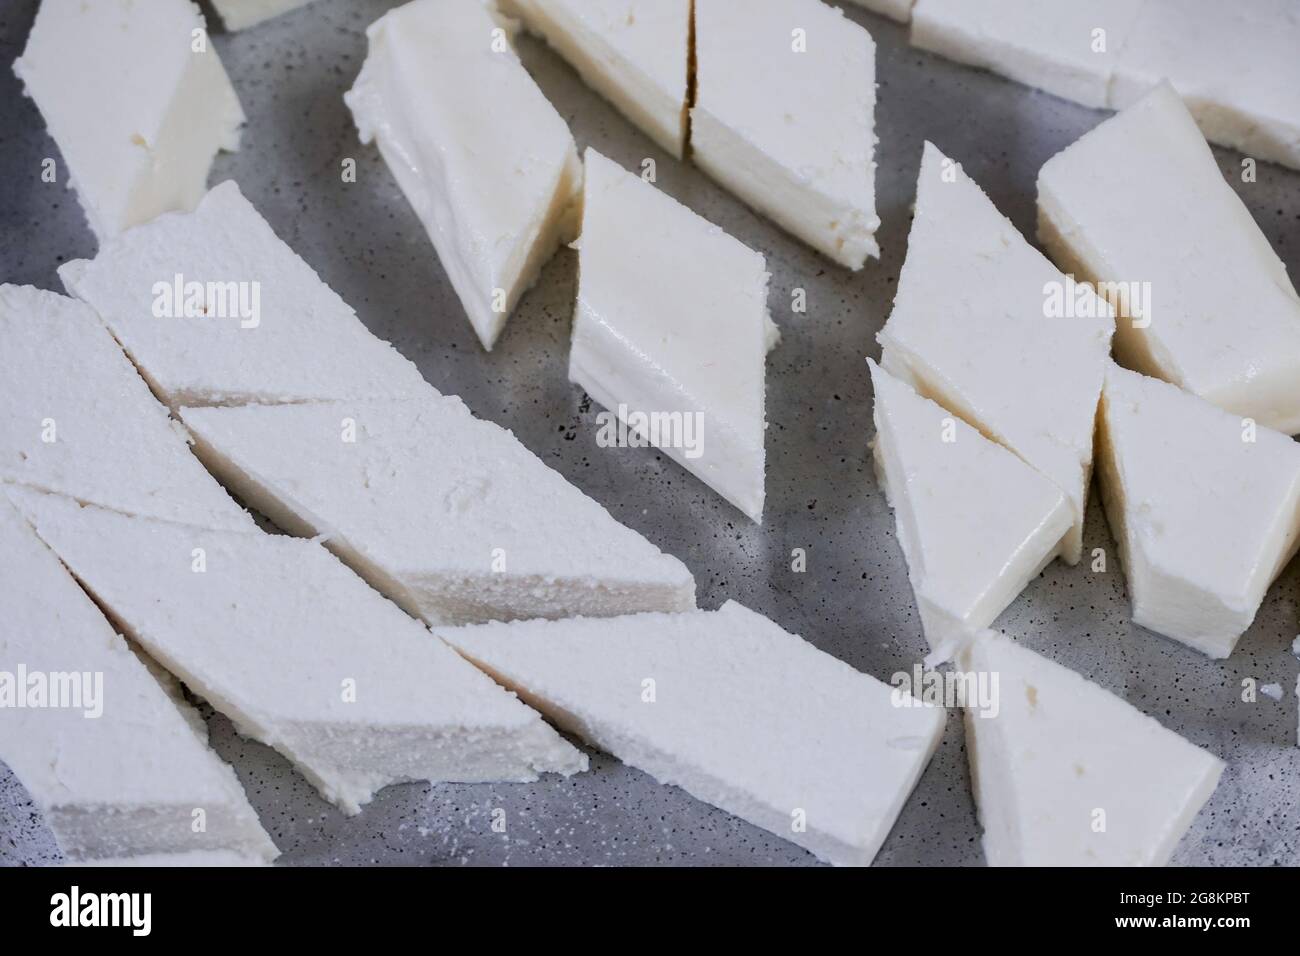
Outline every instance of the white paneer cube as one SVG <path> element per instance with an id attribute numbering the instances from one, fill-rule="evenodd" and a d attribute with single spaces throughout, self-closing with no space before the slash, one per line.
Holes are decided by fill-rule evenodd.
<path id="1" fill-rule="evenodd" d="M 1073 672 L 994 632 L 985 632 L 967 646 L 960 665 L 969 673 L 988 676 L 985 684 L 998 687 L 992 706 L 966 707 L 967 746 L 986 859 L 990 866 L 1161 866 L 1166 864 L 1199 811 L 1215 790 L 1225 763 L 1169 730 L 1122 699 Z"/>
<path id="2" fill-rule="evenodd" d="M 1109 522 L 1120 546 L 1135 622 L 1217 658 L 1226 658 L 1254 618 L 1269 585 L 1295 553 L 1300 536 L 1300 445 L 1283 435 L 1223 411 L 1177 387 L 1110 364 L 1099 417 L 1098 466 L 1101 491 Z"/>
<path id="3" fill-rule="evenodd" d="M 414 365 L 369 332 L 353 311 L 320 277 L 279 238 L 231 180 L 212 189 L 191 214 L 168 215 L 104 244 L 94 260 L 72 260 L 58 269 L 67 291 L 91 305 L 162 401 L 175 410 L 179 406 L 293 402 L 347 398 L 419 397 L 431 392 Z"/>
<path id="4" fill-rule="evenodd" d="M 530 617 L 605 616 L 648 610 L 693 610 L 695 582 L 684 565 L 625 527 L 496 424 L 474 418 L 458 397 L 397 402 L 322 403 L 182 410 L 182 418 L 197 438 L 196 452 L 231 488 L 286 530 L 307 536 L 324 535 L 326 544 L 380 591 L 428 623 L 455 624 Z"/>
<path id="5" fill-rule="evenodd" d="M 491 350 L 512 311 L 556 250 L 574 237 L 582 170 L 574 142 L 566 124 L 524 68 L 514 48 L 511 22 L 501 18 L 492 0 L 415 0 L 388 12 L 368 28 L 369 51 L 360 75 L 346 97 L 363 143 L 376 142 L 392 174 L 424 226 L 484 348 Z"/>
<path id="6" fill-rule="evenodd" d="M 1118 61 L 1144 0 L 917 0 L 912 11 L 911 42 L 918 47 L 962 63 L 984 68 L 1022 83 L 1093 108 L 1107 107 L 1111 82 Z"/>
<path id="7" fill-rule="evenodd" d="M 1020 235 L 964 170 L 927 142 L 919 176 L 915 216 L 893 311 L 878 339 L 883 348 L 882 367 L 1021 457 L 1051 480 L 1070 501 L 1074 521 L 1062 555 L 1071 564 L 1081 555 L 1083 518 L 1092 465 L 1094 421 L 1114 327 L 1111 307 L 1084 285 L 1076 287 Z"/>
<path id="8" fill-rule="evenodd" d="M 645 445 L 652 443 L 754 520 L 761 522 L 765 487 L 765 359 L 777 336 L 766 306 L 768 274 L 764 257 L 649 184 L 589 148 L 579 258 L 580 276 L 568 375 Z M 666 296 L 664 282 L 670 282 L 675 293 Z"/>
<path id="9" fill-rule="evenodd" d="M 505 0 L 502 7 L 512 15 L 521 17 L 529 30 L 540 35 L 577 70 L 585 82 L 617 107 L 632 122 L 662 148 L 678 159 L 683 158 L 686 139 L 692 15 L 691 0 Z"/>
<path id="10" fill-rule="evenodd" d="M 1163 83 L 1128 109 L 1096 127 L 1043 165 L 1038 182 L 1039 235 L 1060 266 L 1093 283 L 1118 309 L 1115 351 L 1122 364 L 1181 386 L 1223 408 L 1289 434 L 1300 432 L 1300 301 L 1284 265 L 1223 175 L 1194 121 L 1172 87 Z"/>
<path id="11" fill-rule="evenodd" d="M 719 611 L 671 615 L 649 614 L 610 619 L 492 624 L 437 632 L 464 655 L 547 714 L 558 725 L 656 778 L 801 846 L 825 861 L 841 865 L 869 865 L 938 744 L 947 715 L 942 708 L 926 706 L 822 652 L 764 617 L 729 600 Z"/>
<path id="12" fill-rule="evenodd" d="M 880 252 L 874 235 L 880 223 L 875 206 L 875 44 L 868 32 L 819 0 L 695 0 L 696 99 L 692 112 L 691 150 L 694 163 L 749 205 L 837 263 L 855 270 Z"/>
<path id="13" fill-rule="evenodd" d="M 1060 552 L 1074 521 L 1070 505 L 1059 488 L 1013 453 L 984 437 L 975 429 L 870 362 L 875 397 L 874 418 L 877 435 L 873 445 L 876 468 L 895 513 L 896 528 L 933 661 L 948 660 L 970 632 L 987 627 Z"/>
<path id="14" fill-rule="evenodd" d="M 9 496 L 77 578 L 150 655 L 231 720 L 240 732 L 280 751 L 329 801 L 353 815 L 383 786 L 406 781 L 530 781 L 546 770 L 570 774 L 586 769 L 587 760 L 529 709 L 461 659 L 425 628 L 372 590 L 318 543 L 282 536 L 220 532 L 112 513 L 66 499 L 10 487 Z"/>
<path id="15" fill-rule="evenodd" d="M 236 150 L 245 115 L 208 35 L 199 6 L 187 0 L 43 0 L 24 51 L 13 68 L 41 112 L 67 166 L 60 179 L 75 187 L 91 228 L 101 242 L 167 211 L 193 209 L 205 192 L 209 170 L 218 150 Z"/>
<path id="16" fill-rule="evenodd" d="M 1137 102 L 1162 80 L 1172 81 L 1208 140 L 1236 148 L 1249 156 L 1300 168 L 1300 5 L 1291 0 L 1252 0 L 1227 4 L 1219 0 L 1142 0 L 1141 11 L 1119 56 L 1108 105 L 1121 110 Z"/>
<path id="17" fill-rule="evenodd" d="M 161 854 L 221 853 L 240 863 L 271 860 L 278 852 L 259 823 L 233 771 L 217 757 L 188 720 L 202 722 L 187 704 L 174 701 L 0 491 L 0 552 L 6 565 L 0 585 L 0 759 L 13 771 L 45 818 L 65 856 L 75 863 Z M 196 811 L 201 811 L 205 827 L 195 828 Z"/>

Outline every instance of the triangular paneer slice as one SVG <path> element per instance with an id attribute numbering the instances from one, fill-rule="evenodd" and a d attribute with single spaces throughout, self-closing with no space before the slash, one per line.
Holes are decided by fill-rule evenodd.
<path id="1" fill-rule="evenodd" d="M 278 237 L 231 180 L 214 187 L 190 214 L 170 213 L 102 244 L 95 259 L 69 261 L 58 270 L 66 289 L 94 308 L 161 400 L 169 406 L 413 396 L 429 390 L 414 365 L 367 330 L 350 307 Z"/>
<path id="2" fill-rule="evenodd" d="M 316 542 L 281 536 L 222 532 L 116 514 L 56 497 L 11 488 L 10 495 L 42 537 L 95 598 L 150 655 L 232 721 L 241 733 L 267 744 L 288 758 L 323 795 L 347 813 L 356 813 L 382 786 L 405 781 L 529 781 L 545 770 L 571 774 L 586 768 L 586 759 L 527 708 L 466 663 L 419 624 L 374 591 Z"/>
<path id="3" fill-rule="evenodd" d="M 1110 364 L 1103 395 L 1098 448 L 1100 486 L 1108 519 L 1120 546 L 1135 622 L 1217 658 L 1227 658 L 1253 619 L 1270 584 L 1295 553 L 1300 536 L 1300 447 L 1292 439 L 1217 408 L 1177 387 Z"/>
<path id="4" fill-rule="evenodd" d="M 459 398 L 438 396 L 423 401 L 319 404 L 183 410 L 183 419 L 196 437 L 198 454 L 230 487 L 283 528 L 305 536 L 323 535 L 327 546 L 401 607 L 431 623 L 454 624 L 533 617 L 604 616 L 647 610 L 693 610 L 695 581 L 684 565 L 613 519 L 603 508 L 538 459 L 505 429 L 472 416 Z"/>
<path id="5" fill-rule="evenodd" d="M 1058 488 L 1015 455 L 870 362 L 875 398 L 875 463 L 894 511 L 899 542 L 905 555 L 924 630 L 935 660 L 946 660 L 971 631 L 986 628 L 1057 554 L 1073 522 L 1070 506 Z"/>
<path id="6" fill-rule="evenodd" d="M 687 114 L 692 0 L 503 0 L 503 10 L 522 19 L 530 30 L 540 35 L 575 68 L 587 84 L 612 102 L 624 115 L 674 157 L 683 158 L 687 127 Z"/>
<path id="7" fill-rule="evenodd" d="M 192 209 L 205 192 L 211 163 L 219 150 L 237 150 L 244 117 L 236 93 L 207 34 L 204 17 L 196 3 L 181 0 L 41 0 L 22 56 L 14 64 L 14 71 L 39 108 L 66 167 L 57 171 L 58 180 L 74 187 L 90 225 L 100 242 L 169 210 Z M 75 63 L 76 78 L 68 73 Z"/>
<path id="8" fill-rule="evenodd" d="M 0 338 L 4 343 L 4 367 L 0 378 L 0 481 L 20 483 L 121 512 L 231 530 L 255 530 L 255 524 L 191 454 L 180 426 L 171 419 L 93 312 L 83 302 L 28 286 L 1 285 L 0 290 Z"/>
<path id="9" fill-rule="evenodd" d="M 1105 689 L 998 634 L 985 631 L 964 649 L 961 664 L 968 674 L 987 675 L 986 684 L 997 689 L 993 699 L 965 709 L 967 745 L 987 862 L 995 866 L 1155 866 L 1166 864 L 1192 821 L 1214 791 L 1225 764 Z"/>
<path id="10" fill-rule="evenodd" d="M 233 771 L 216 756 L 178 707 L 51 552 L 0 493 L 0 548 L 6 567 L 0 581 L 0 757 L 31 795 L 65 855 L 74 861 L 153 854 L 221 851 L 248 862 L 273 859 L 278 852 L 260 825 Z"/>
<path id="11" fill-rule="evenodd" d="M 918 183 L 916 210 L 893 311 L 878 339 L 883 348 L 882 367 L 1013 451 L 1055 483 L 1071 504 L 1074 522 L 1062 556 L 1075 564 L 1081 555 L 1083 519 L 1092 463 L 1094 422 L 1115 322 L 1109 305 L 1084 286 L 1076 286 L 1023 238 L 959 166 L 926 142 Z"/>
<path id="12" fill-rule="evenodd" d="M 671 615 L 647 614 L 602 620 L 532 621 L 436 631 L 462 653 L 549 716 L 554 722 L 666 784 L 676 784 L 694 796 L 794 842 L 827 861 L 844 866 L 871 863 L 937 745 L 947 715 L 857 671 L 733 601 L 717 611 Z"/>
<path id="13" fill-rule="evenodd" d="M 583 228 L 579 246 L 580 278 L 570 357 L 570 378 L 610 412 L 610 419 L 641 443 L 655 445 L 753 519 L 761 522 L 764 496 L 765 359 L 778 337 L 766 306 L 768 275 L 765 258 L 646 182 L 588 148 Z M 665 276 L 681 294 L 664 296 Z"/>
<path id="14" fill-rule="evenodd" d="M 869 33 L 833 7 L 816 0 L 695 0 L 696 97 L 691 115 L 691 153 L 693 162 L 746 203 L 839 264 L 857 271 L 868 257 L 880 256 L 875 234 L 880 222 L 875 205 L 875 44 Z"/>
<path id="15" fill-rule="evenodd" d="M 414 0 L 391 10 L 368 27 L 368 53 L 359 77 L 344 99 L 352 112 L 362 143 L 376 142 L 389 168 L 424 227 L 483 347 L 490 351 L 515 306 L 559 246 L 573 238 L 583 170 L 568 126 L 523 66 L 513 46 L 513 23 L 501 17 L 494 0 Z"/>
<path id="16" fill-rule="evenodd" d="M 1171 382 L 1227 410 L 1290 434 L 1300 432 L 1300 300 L 1283 262 L 1222 172 L 1216 159 L 1177 92 L 1165 82 L 1135 104 L 1100 124 L 1044 164 L 1038 178 L 1039 238 L 1061 266 L 1094 283 L 1118 310 L 1115 355 L 1125 366 Z M 1178 222 L 1178 242 L 1153 240 L 1150 223 Z M 1300 85 L 1300 49 L 1293 50 Z"/>

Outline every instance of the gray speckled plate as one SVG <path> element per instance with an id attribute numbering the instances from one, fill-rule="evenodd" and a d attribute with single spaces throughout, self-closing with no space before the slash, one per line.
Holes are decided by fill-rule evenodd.
<path id="1" fill-rule="evenodd" d="M 250 119 L 241 152 L 219 157 L 211 181 L 234 177 L 280 235 L 356 308 L 374 333 L 393 341 L 441 390 L 461 395 L 476 413 L 513 429 L 524 443 L 632 527 L 686 562 L 698 578 L 701 607 L 735 598 L 860 669 L 885 679 L 919 659 L 925 648 L 890 513 L 870 467 L 871 396 L 863 356 L 879 354 L 873 338 L 888 314 L 904 253 L 922 141 L 928 137 L 962 164 L 1027 235 L 1033 235 L 1035 178 L 1041 164 L 1105 116 L 908 48 L 905 28 L 854 8 L 847 14 L 869 28 L 879 45 L 879 204 L 883 258 L 855 276 L 829 263 L 750 211 L 697 171 L 661 153 L 539 43 L 524 39 L 521 54 L 579 139 L 630 168 L 647 155 L 658 161 L 660 187 L 769 257 L 772 312 L 784 335 L 768 366 L 768 495 L 765 525 L 754 526 L 698 481 L 652 450 L 597 448 L 595 410 L 567 380 L 567 350 L 577 259 L 565 250 L 550 263 L 490 356 L 480 349 L 426 236 L 375 150 L 361 147 L 341 98 L 365 57 L 364 27 L 392 4 L 380 0 L 320 0 L 302 11 L 215 41 Z M 275 752 L 237 736 L 220 716 L 209 719 L 214 745 L 235 767 L 287 863 L 655 864 L 811 864 L 810 854 L 599 754 L 587 774 L 528 785 L 407 785 L 388 788 L 359 816 L 348 820 L 328 805 Z M 1295 746 L 1297 661 L 1288 651 L 1296 632 L 1300 575 L 1294 565 L 1281 577 L 1231 660 L 1218 663 L 1131 625 L 1122 574 L 1113 559 L 1106 574 L 1054 564 L 1002 615 L 1000 628 L 1096 681 L 1228 762 L 1230 768 L 1174 858 L 1184 864 L 1300 864 L 1300 750 Z M 73 194 L 39 179 L 41 158 L 58 153 L 10 70 L 32 22 L 37 0 L 7 0 L 0 13 L 0 280 L 58 288 L 56 265 L 95 250 Z M 974 864 L 982 862 L 959 717 L 952 714 L 941 746 L 877 859 L 880 864 Z M 1255 185 L 1228 176 L 1294 274 L 1300 273 L 1300 173 L 1261 163 Z M 0 864 L 53 861 L 58 853 L 25 792 L 0 763 Z M 1283 701 L 1242 702 L 1241 681 L 1249 676 L 1287 689 Z M 1094 494 L 1084 547 L 1115 549 Z M 358 159 L 358 182 L 344 185 L 338 172 L 345 156 Z M 789 311 L 793 287 L 808 289 L 807 314 Z M 789 570 L 794 547 L 807 548 L 807 573 Z M 506 833 L 491 831 L 492 809 L 506 810 Z M 1235 172 L 1239 156 L 1218 151 L 1225 173 Z"/>

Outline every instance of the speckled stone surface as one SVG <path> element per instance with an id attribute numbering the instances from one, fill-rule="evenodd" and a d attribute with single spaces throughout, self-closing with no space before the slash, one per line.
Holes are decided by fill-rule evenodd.
<path id="1" fill-rule="evenodd" d="M 871 395 L 863 357 L 880 355 L 873 338 L 887 316 L 903 257 L 922 143 L 927 137 L 959 161 L 1025 233 L 1033 235 L 1036 172 L 1043 162 L 1105 116 L 907 48 L 905 28 L 853 7 L 846 13 L 872 31 L 879 47 L 879 205 L 883 259 L 852 275 L 806 249 L 690 168 L 663 154 L 596 96 L 551 52 L 530 39 L 522 42 L 523 59 L 573 128 L 580 147 L 590 144 L 627 167 L 655 157 L 660 187 L 766 255 L 772 272 L 771 310 L 784 335 L 768 366 L 768 501 L 764 526 L 755 526 L 669 460 L 648 450 L 598 448 L 595 409 L 567 380 L 567 345 L 577 257 L 565 250 L 550 263 L 490 356 L 482 352 L 414 214 L 374 149 L 361 147 L 341 98 L 365 57 L 364 27 L 391 4 L 374 0 L 321 0 L 295 14 L 215 41 L 250 118 L 242 152 L 218 158 L 211 182 L 233 177 L 275 228 L 358 312 L 375 333 L 394 342 L 440 390 L 461 395 L 476 413 L 513 429 L 524 443 L 628 524 L 686 562 L 698 578 L 701 607 L 735 598 L 853 665 L 886 680 L 926 652 L 890 512 L 870 467 Z M 1217 663 L 1132 625 L 1113 543 L 1094 495 L 1084 545 L 1107 550 L 1107 571 L 1052 565 L 999 620 L 1001 629 L 1098 682 L 1229 763 L 1224 779 L 1175 855 L 1182 864 L 1300 864 L 1300 752 L 1296 744 L 1295 657 L 1300 570 L 1288 568 L 1230 661 Z M 524 786 L 400 786 L 387 789 L 355 819 L 332 810 L 276 753 L 237 736 L 221 716 L 209 718 L 215 746 L 236 768 L 286 864 L 813 864 L 806 852 L 603 756 L 594 756 L 591 773 Z M 0 13 L 0 279 L 58 289 L 55 267 L 96 248 L 72 193 L 39 181 L 41 159 L 58 153 L 10 70 L 34 17 L 35 0 L 7 0 Z M 876 861 L 881 865 L 982 863 L 959 717 L 953 714 L 938 752 Z M 1240 183 L 1238 154 L 1218 150 L 1219 162 L 1294 274 L 1300 274 L 1300 173 L 1260 163 L 1258 183 Z M 57 850 L 25 793 L 0 763 L 0 865 L 58 860 Z M 1283 700 L 1241 701 L 1242 679 L 1283 685 Z M 791 313 L 791 289 L 807 289 L 808 313 Z M 807 572 L 791 572 L 791 549 L 807 548 Z M 358 182 L 341 183 L 341 162 L 356 158 Z M 496 808 L 505 810 L 505 833 L 491 827 Z"/>

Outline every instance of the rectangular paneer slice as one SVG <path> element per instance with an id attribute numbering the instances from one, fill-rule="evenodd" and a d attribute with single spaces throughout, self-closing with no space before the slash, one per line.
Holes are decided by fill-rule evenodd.
<path id="1" fill-rule="evenodd" d="M 1285 266 L 1222 173 L 1186 107 L 1168 84 L 1162 84 L 1127 110 L 1102 123 L 1042 166 L 1038 182 L 1039 234 L 1044 245 L 1062 267 L 1093 283 L 1117 307 L 1116 354 L 1124 365 L 1174 383 L 1223 408 L 1289 434 L 1300 432 L 1300 301 Z M 1177 229 L 1160 236 L 1153 223 L 1177 223 Z"/>
<path id="2" fill-rule="evenodd" d="M 766 307 L 768 274 L 764 257 L 635 175 L 588 148 L 582 236 L 579 245 L 579 286 L 570 357 L 569 377 L 647 444 L 654 444 L 755 521 L 762 521 L 765 483 L 765 361 L 778 336 Z M 669 277 L 678 294 L 664 296 L 665 277 Z"/>
<path id="3" fill-rule="evenodd" d="M 224 850 L 250 861 L 274 859 L 278 852 L 259 823 L 233 771 L 219 759 L 164 690 L 55 557 L 0 492 L 0 549 L 7 567 L 0 580 L 0 759 L 11 768 L 45 818 L 65 856 L 74 861 L 163 853 Z"/>
<path id="4" fill-rule="evenodd" d="M 9 495 L 86 589 L 150 655 L 231 720 L 240 732 L 280 751 L 332 803 L 353 814 L 382 787 L 404 781 L 531 781 L 545 770 L 570 774 L 586 769 L 586 758 L 552 731 L 538 716 L 462 660 L 424 627 L 377 594 L 317 543 L 288 537 L 211 531 L 173 523 L 127 517 L 25 489 Z"/>
<path id="5" fill-rule="evenodd" d="M 695 0 L 696 97 L 692 111 L 691 141 L 693 162 L 746 203 L 839 264 L 857 271 L 868 257 L 880 256 L 875 233 L 880 224 L 875 205 L 875 44 L 869 33 L 835 8 L 815 0 Z"/>
<path id="6" fill-rule="evenodd" d="M 395 179 L 422 223 L 482 345 L 490 351 L 516 305 L 560 245 L 573 239 L 582 169 L 568 126 L 523 67 L 513 46 L 512 23 L 500 16 L 492 0 L 415 0 L 388 12 L 368 28 L 369 52 L 355 84 L 345 96 L 363 143 L 376 142 Z"/>
<path id="7" fill-rule="evenodd" d="M 947 660 L 971 630 L 986 628 L 1060 551 L 1074 520 L 1070 505 L 1058 487 L 1021 459 L 870 362 L 875 397 L 874 420 L 877 433 L 873 446 L 876 467 L 894 511 L 898 539 L 906 560 L 922 623 L 934 661 Z"/>
<path id="8" fill-rule="evenodd" d="M 879 336 L 883 368 L 1008 448 L 1053 481 L 1070 502 L 1074 522 L 1062 555 L 1072 565 L 1081 555 L 1083 518 L 1092 462 L 1094 421 L 1114 327 L 1111 307 L 1083 285 L 1076 286 L 1022 237 L 962 168 L 926 142 L 918 183 L 916 209 L 892 314 Z"/>
<path id="9" fill-rule="evenodd" d="M 1229 656 L 1242 633 L 1250 626 L 1269 586 L 1293 556 L 1300 538 L 1300 446 L 1288 437 L 1230 414 L 1172 385 L 1111 365 L 1107 375 L 1099 419 L 1098 464 L 1101 493 L 1108 518 L 1121 550 L 1135 622 L 1219 659 Z"/>
<path id="10" fill-rule="evenodd" d="M 199 7 L 187 0 L 42 0 L 24 52 L 13 69 L 39 108 L 67 166 L 57 178 L 74 186 L 93 232 L 101 242 L 166 211 L 192 209 L 204 193 L 212 160 L 219 149 L 236 150 L 245 115 L 208 35 Z"/>
<path id="11" fill-rule="evenodd" d="M 211 0 L 227 31 L 234 31 L 248 28 L 306 5 L 313 0 Z"/>
<path id="12" fill-rule="evenodd" d="M 324 543 L 379 590 L 428 623 L 455 624 L 530 617 L 605 616 L 648 610 L 693 610 L 694 580 L 685 566 L 612 518 L 602 507 L 537 458 L 505 429 L 472 416 L 459 398 L 438 396 L 423 401 L 327 404 L 183 410 L 183 419 L 196 437 L 198 454 L 216 474 L 283 528 L 302 535 L 324 535 Z"/>
<path id="13" fill-rule="evenodd" d="M 665 150 L 678 159 L 683 158 L 687 132 L 689 64 L 691 42 L 692 0 L 504 0 L 502 6 L 510 15 L 520 17 L 530 31 L 539 34 L 576 69 L 586 83 L 616 106 L 626 117 Z"/>
<path id="14" fill-rule="evenodd" d="M 172 420 L 91 309 L 80 301 L 28 286 L 0 285 L 0 341 L 4 341 L 4 366 L 0 376 L 0 481 L 22 484 L 128 514 L 148 516 L 231 530 L 256 530 L 251 517 L 238 506 L 190 452 L 181 427 Z"/>
<path id="15" fill-rule="evenodd" d="M 548 715 L 556 724 L 654 777 L 807 849 L 821 859 L 841 866 L 870 864 L 937 745 L 947 713 L 909 698 L 897 706 L 890 687 L 857 671 L 733 601 L 717 611 L 672 615 L 648 614 L 609 619 L 493 624 L 437 632 L 468 658 Z"/>
<path id="16" fill-rule="evenodd" d="M 69 261 L 58 270 L 66 289 L 95 310 L 162 401 L 171 407 L 338 399 L 420 396 L 430 389 L 413 364 L 369 332 L 349 306 L 279 238 L 231 180 L 214 187 L 190 214 L 169 214 L 103 244 L 95 259 Z"/>
<path id="17" fill-rule="evenodd" d="M 1133 104 L 1164 78 L 1173 83 L 1208 139 L 1240 150 L 1248 156 L 1300 168 L 1300 6 L 1293 0 L 1252 0 L 1227 4 L 1219 0 L 1142 0 L 1141 10 L 1119 56 L 1108 106 L 1123 109 Z"/>
<path id="18" fill-rule="evenodd" d="M 911 44 L 961 63 L 984 68 L 1022 83 L 1093 108 L 1108 107 L 1110 86 L 1122 49 L 1145 0 L 917 0 L 912 10 Z"/>
<path id="19" fill-rule="evenodd" d="M 961 665 L 967 672 L 992 675 L 997 681 L 997 707 L 983 712 L 968 707 L 965 715 L 967 747 L 987 862 L 992 866 L 1160 866 L 1167 863 L 1185 832 L 1215 789 L 1224 767 L 1223 761 L 1192 744 L 1101 687 L 998 634 L 985 631 L 965 648 Z"/>

